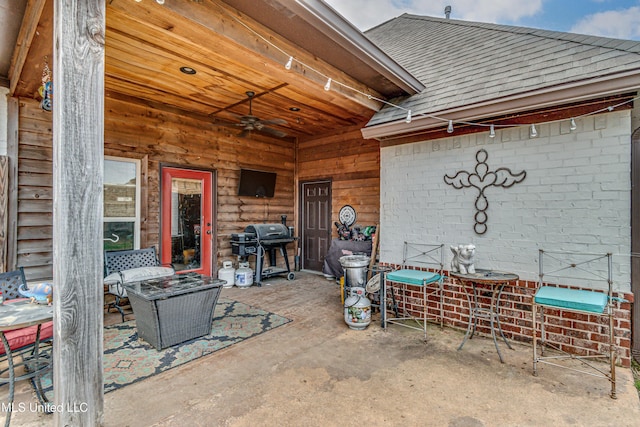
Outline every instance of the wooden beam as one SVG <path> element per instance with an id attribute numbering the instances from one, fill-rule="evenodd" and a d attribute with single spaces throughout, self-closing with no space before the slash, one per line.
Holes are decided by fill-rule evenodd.
<path id="1" fill-rule="evenodd" d="M 54 186 L 53 215 L 53 273 L 56 289 L 54 296 L 54 325 L 53 376 L 55 388 L 55 405 L 64 409 L 54 413 L 54 423 L 58 426 L 103 425 L 104 400 L 103 381 L 103 213 L 104 85 L 104 52 L 106 0 L 87 0 L 72 2 L 65 0 L 55 0 L 54 15 L 54 52 L 53 159 Z"/>
<path id="2" fill-rule="evenodd" d="M 17 268 L 17 233 L 18 211 L 18 161 L 19 129 L 19 102 L 17 98 L 9 96 L 7 106 L 7 155 L 9 160 L 8 169 L 8 179 L 7 196 L 8 200 L 7 223 L 7 256 L 6 265 L 8 271 Z"/>
<path id="3" fill-rule="evenodd" d="M 8 73 L 9 80 L 10 96 L 13 96 L 25 62 L 43 10 L 47 0 L 28 0 L 22 24 L 20 29 L 11 61 Z"/>
<path id="4" fill-rule="evenodd" d="M 7 199 L 8 191 L 8 168 L 9 162 L 7 156 L 0 156 L 0 273 L 8 271 L 7 266 L 7 227 L 8 197 Z"/>

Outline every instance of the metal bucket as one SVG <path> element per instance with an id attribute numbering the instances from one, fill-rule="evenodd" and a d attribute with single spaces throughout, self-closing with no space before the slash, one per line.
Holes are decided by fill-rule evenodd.
<path id="1" fill-rule="evenodd" d="M 344 270 L 345 284 L 345 288 L 359 287 L 364 288 L 366 283 L 367 269 L 371 257 L 364 255 L 347 255 L 349 256 L 344 256 L 339 259 L 340 263 Z"/>

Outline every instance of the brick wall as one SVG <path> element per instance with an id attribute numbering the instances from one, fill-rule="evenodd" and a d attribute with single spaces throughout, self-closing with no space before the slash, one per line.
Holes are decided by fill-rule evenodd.
<path id="1" fill-rule="evenodd" d="M 608 317 L 545 308 L 545 330 L 549 341 L 557 345 L 564 351 L 578 355 L 606 354 L 608 350 L 609 334 L 609 326 Z M 531 304 L 538 282 L 520 280 L 514 284 L 505 286 L 500 299 L 500 317 L 502 329 L 508 339 L 524 343 L 531 343 L 533 335 Z M 472 292 L 471 288 L 464 289 L 456 279 L 447 276 L 444 285 L 444 325 L 466 331 L 469 319 L 469 303 L 466 296 Z M 631 310 L 632 294 L 618 293 L 614 295 L 630 302 L 614 302 L 614 335 L 617 348 L 617 363 L 626 367 L 630 367 L 631 357 Z M 394 284 L 394 290 L 399 310 L 417 317 L 422 317 L 422 289 L 415 286 Z M 440 315 L 438 295 L 430 294 L 427 298 L 427 317 L 431 320 L 438 319 Z M 478 303 L 480 307 L 489 308 L 491 300 L 491 287 L 478 284 Z M 479 320 L 475 333 L 489 337 L 491 334 L 488 321 Z M 538 325 L 536 337 L 540 338 L 541 333 Z M 403 303 L 403 295 L 406 295 L 406 307 Z M 400 268 L 400 265 L 389 265 L 394 268 Z"/>
<path id="2" fill-rule="evenodd" d="M 384 148 L 381 149 L 381 212 L 380 261 L 385 264 L 401 264 L 403 242 L 443 243 L 447 246 L 473 242 L 477 246 L 476 267 L 514 272 L 521 278 L 516 287 L 506 288 L 503 300 L 503 327 L 509 338 L 525 342 L 531 342 L 531 300 L 538 274 L 538 249 L 599 253 L 613 252 L 613 271 L 614 289 L 619 296 L 631 300 L 629 256 L 630 248 L 630 147 L 631 112 L 622 111 L 576 119 L 578 130 L 570 132 L 568 121 L 539 125 L 537 138 L 530 138 L 528 126 L 497 130 L 495 138 L 489 138 L 488 133 L 467 135 Z M 481 235 L 474 233 L 475 201 L 479 193 L 473 188 L 456 189 L 444 182 L 444 175 L 454 176 L 458 171 L 473 172 L 477 165 L 476 154 L 481 148 L 488 152 L 488 169 L 508 168 L 515 173 L 525 170 L 527 175 L 524 181 L 509 188 L 488 187 L 485 191 L 488 203 L 486 233 Z M 597 319 L 571 313 L 552 313 L 556 331 L 571 351 L 581 353 L 595 346 L 601 346 L 608 326 Z M 468 312 L 466 297 L 457 283 L 453 281 L 448 287 L 445 300 L 446 322 L 454 327 L 466 327 Z M 630 303 L 617 306 L 616 337 L 621 349 L 619 355 L 624 366 L 629 364 L 630 330 Z M 603 285 L 579 280 L 571 286 L 592 289 Z M 448 252 L 447 265 L 453 255 Z"/>

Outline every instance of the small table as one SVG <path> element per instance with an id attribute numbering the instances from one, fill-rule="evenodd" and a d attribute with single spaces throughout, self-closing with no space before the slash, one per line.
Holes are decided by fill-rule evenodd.
<path id="1" fill-rule="evenodd" d="M 136 319 L 136 325 L 139 337 L 154 346 L 158 350 L 209 334 L 211 330 L 214 310 L 222 285 L 227 282 L 215 278 L 194 273 L 188 273 L 124 284 Z"/>
<path id="2" fill-rule="evenodd" d="M 482 269 L 476 269 L 475 273 L 468 273 L 466 274 L 451 272 L 451 276 L 459 280 L 461 283 L 468 299 L 470 312 L 467 330 L 458 350 L 461 350 L 468 338 L 472 338 L 476 331 L 477 322 L 479 318 L 489 319 L 491 333 L 500 361 L 504 363 L 498 344 L 496 336 L 496 329 L 504 341 L 508 348 L 512 349 L 501 328 L 499 310 L 500 299 L 504 288 L 506 285 L 519 279 L 518 275 L 511 273 L 499 271 Z M 478 300 L 478 285 L 488 285 L 491 289 L 491 302 L 487 308 L 486 303 L 483 307 Z M 472 293 L 469 292 L 469 286 Z"/>
<path id="3" fill-rule="evenodd" d="M 50 358 L 40 356 L 40 333 L 42 324 L 53 320 L 53 307 L 24 300 L 25 301 L 8 302 L 0 306 L 0 338 L 4 346 L 8 367 L 0 372 L 1 375 L 8 371 L 9 377 L 0 376 L 0 384 L 9 384 L 9 401 L 6 415 L 5 426 L 9 426 L 13 405 L 15 382 L 27 379 L 33 380 L 37 397 L 42 405 L 48 401 L 42 389 L 41 376 L 51 368 Z M 31 354 L 23 356 L 23 362 L 14 363 L 13 358 L 14 354 L 4 333 L 7 332 L 28 327 L 37 325 L 37 331 Z M 29 370 L 25 373 L 16 377 L 14 368 L 24 366 Z"/>

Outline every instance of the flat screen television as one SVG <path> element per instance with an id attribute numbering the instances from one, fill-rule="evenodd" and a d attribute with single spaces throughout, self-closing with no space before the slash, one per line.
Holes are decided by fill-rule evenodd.
<path id="1" fill-rule="evenodd" d="M 240 178 L 238 192 L 238 196 L 266 197 L 270 198 L 274 196 L 276 178 L 277 174 L 274 172 L 269 172 L 247 169 L 240 169 Z"/>

